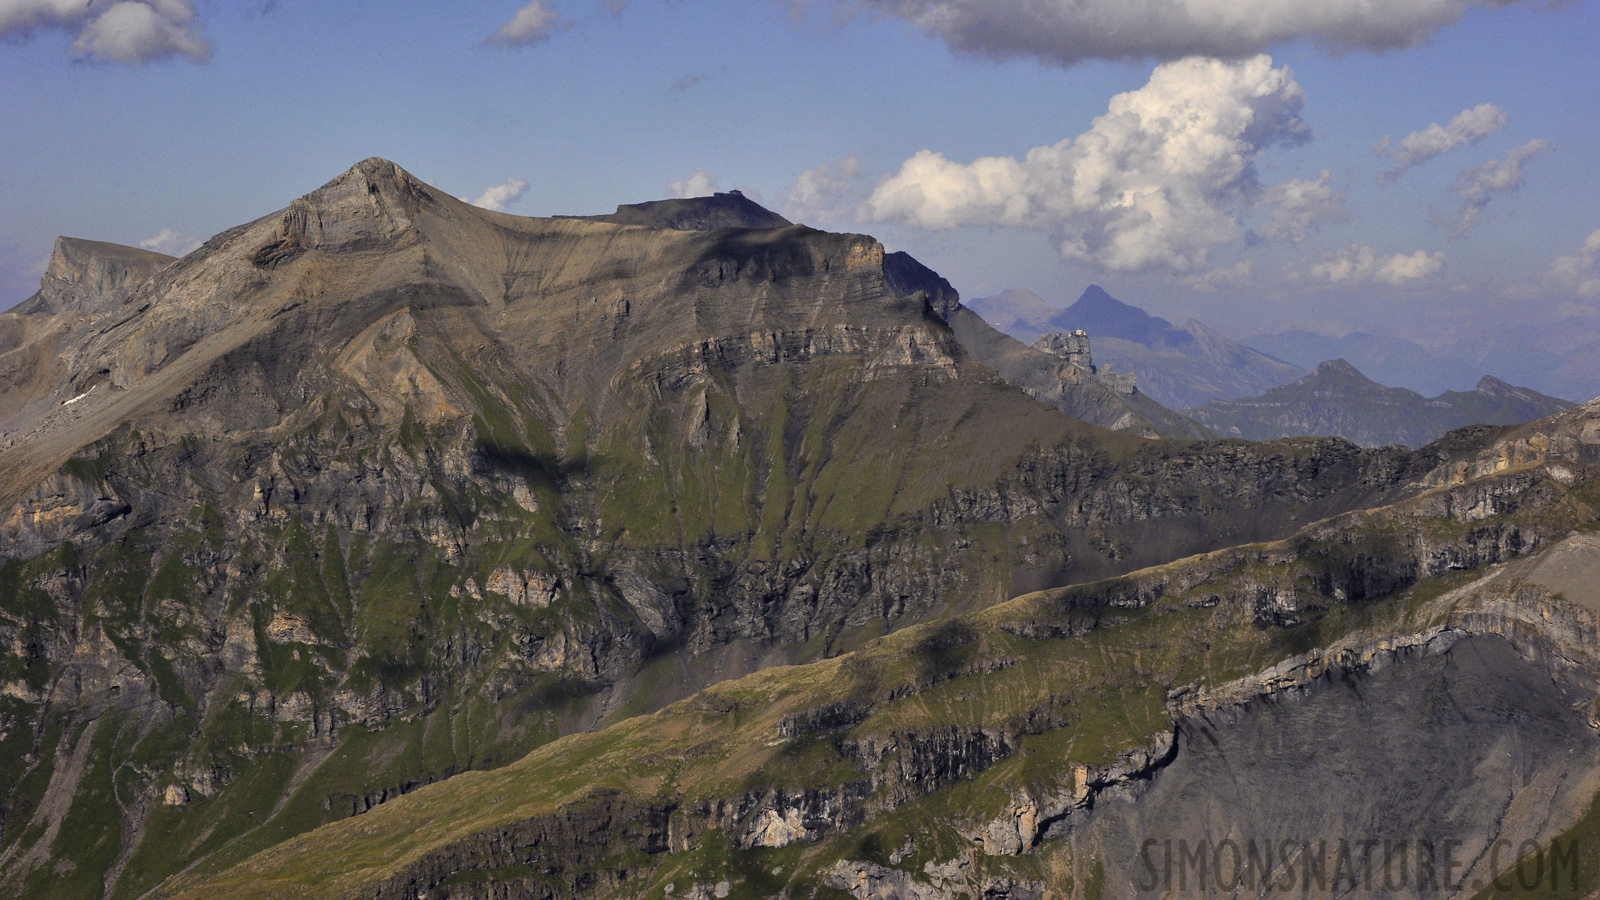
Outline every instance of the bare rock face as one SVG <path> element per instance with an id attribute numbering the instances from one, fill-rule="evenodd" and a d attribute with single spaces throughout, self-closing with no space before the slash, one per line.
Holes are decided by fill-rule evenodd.
<path id="1" fill-rule="evenodd" d="M 24 315 L 46 315 L 66 312 L 96 314 L 112 309 L 130 297 L 136 289 L 154 274 L 175 261 L 173 257 L 151 251 L 109 243 L 60 236 L 56 241 L 38 292 L 12 312 Z"/>
<path id="2" fill-rule="evenodd" d="M 1067 333 L 1049 333 L 1042 335 L 1031 345 L 1034 349 L 1060 357 L 1077 366 L 1093 371 L 1092 354 L 1088 332 L 1081 330 Z"/>

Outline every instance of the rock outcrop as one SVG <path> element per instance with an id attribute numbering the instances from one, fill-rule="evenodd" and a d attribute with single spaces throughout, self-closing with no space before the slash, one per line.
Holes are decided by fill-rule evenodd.
<path id="1" fill-rule="evenodd" d="M 157 272 L 174 262 L 174 258 L 161 253 L 109 243 L 60 236 L 55 243 L 38 292 L 11 312 L 22 315 L 47 315 L 63 313 L 99 314 L 113 309 L 132 295 L 136 289 Z"/>

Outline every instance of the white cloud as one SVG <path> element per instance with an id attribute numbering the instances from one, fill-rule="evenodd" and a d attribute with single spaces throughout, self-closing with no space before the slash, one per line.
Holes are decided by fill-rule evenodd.
<path id="1" fill-rule="evenodd" d="M 473 205 L 489 210 L 504 212 L 507 206 L 521 198 L 526 192 L 529 185 L 525 180 L 513 177 L 487 189 L 476 198 L 468 201 Z"/>
<path id="2" fill-rule="evenodd" d="M 84 0 L 0 0 L 0 33 L 10 36 L 24 34 L 36 28 L 76 25 L 86 18 L 89 3 Z"/>
<path id="3" fill-rule="evenodd" d="M 1550 274 L 1561 287 L 1574 291 L 1582 297 L 1600 297 L 1600 228 L 1588 235 L 1576 254 L 1556 258 L 1551 267 Z"/>
<path id="4" fill-rule="evenodd" d="M 188 0 L 119 0 L 108 5 L 97 5 L 85 0 L 0 0 L 0 36 L 25 38 L 37 30 L 54 29 L 77 32 L 68 54 L 87 60 L 137 66 L 147 62 L 181 56 L 196 62 L 205 62 L 213 55 L 210 43 L 198 33 L 193 4 Z"/>
<path id="5" fill-rule="evenodd" d="M 528 46 L 544 41 L 564 27 L 559 14 L 544 0 L 533 0 L 516 12 L 514 16 L 487 39 L 488 43 L 512 47 Z"/>
<path id="6" fill-rule="evenodd" d="M 1350 286 L 1376 282 L 1397 286 L 1429 277 L 1442 270 L 1445 254 L 1441 252 L 1430 254 L 1422 250 L 1409 254 L 1383 255 L 1369 246 L 1351 245 L 1341 250 L 1325 255 L 1322 260 L 1309 267 L 1310 278 L 1327 281 L 1332 284 Z"/>
<path id="7" fill-rule="evenodd" d="M 1522 166 L 1528 160 L 1553 150 L 1553 146 L 1548 140 L 1536 139 L 1511 149 L 1501 160 L 1492 160 L 1463 171 L 1458 178 L 1454 190 L 1463 200 L 1458 212 L 1456 234 L 1464 233 L 1476 225 L 1484 209 L 1496 194 L 1516 193 L 1523 186 L 1525 178 Z"/>
<path id="8" fill-rule="evenodd" d="M 670 182 L 665 186 L 669 197 L 678 198 L 687 198 L 709 196 L 715 193 L 718 188 L 718 179 L 702 170 L 681 181 Z"/>
<path id="9" fill-rule="evenodd" d="M 1092 59 L 1175 59 L 1195 55 L 1236 59 L 1305 37 L 1334 50 L 1387 50 L 1418 44 L 1471 8 L 1505 6 L 1519 0 L 1281 0 L 834 0 L 834 5 L 849 12 L 862 7 L 902 17 L 957 50 L 1001 58 L 1030 56 L 1065 66 Z"/>
<path id="10" fill-rule="evenodd" d="M 1081 136 L 1030 150 L 1023 159 L 990 156 L 962 165 L 928 149 L 919 152 L 874 190 L 861 211 L 866 218 L 938 230 L 965 225 L 993 225 L 1050 230 L 1059 236 L 1062 256 L 1126 273 L 1160 266 L 1181 272 L 1204 268 L 1208 250 L 1240 238 L 1238 212 L 1259 189 L 1254 161 L 1268 146 L 1304 142 L 1309 131 L 1298 115 L 1305 96 L 1287 67 L 1273 68 L 1271 58 L 1260 55 L 1237 62 L 1192 58 L 1157 66 L 1144 87 L 1112 97 L 1107 111 Z"/>
<path id="11" fill-rule="evenodd" d="M 791 218 L 833 218 L 845 215 L 852 204 L 847 200 L 854 192 L 865 170 L 861 154 L 857 153 L 805 170 L 796 178 L 787 195 L 786 211 L 792 213 Z"/>
<path id="12" fill-rule="evenodd" d="M 197 248 L 204 242 L 200 239 L 194 238 L 184 235 L 173 228 L 164 228 L 157 234 L 139 242 L 139 247 L 156 252 L 172 256 L 182 257 Z"/>
<path id="13" fill-rule="evenodd" d="M 1331 170 L 1320 170 L 1316 180 L 1296 179 L 1269 187 L 1265 192 L 1264 201 L 1273 207 L 1271 217 L 1261 230 L 1263 235 L 1270 238 L 1281 237 L 1298 244 L 1314 233 L 1322 222 L 1340 222 L 1349 220 L 1349 214 L 1345 207 L 1345 191 L 1333 187 Z"/>
<path id="14" fill-rule="evenodd" d="M 1506 114 L 1492 103 L 1483 103 L 1473 108 L 1459 112 L 1445 127 L 1433 122 L 1425 129 L 1409 134 L 1399 142 L 1398 149 L 1393 148 L 1391 138 L 1386 135 L 1374 149 L 1375 155 L 1393 157 L 1394 165 L 1380 176 L 1380 180 L 1393 178 L 1405 170 L 1456 148 L 1485 139 L 1503 128 L 1507 120 Z"/>

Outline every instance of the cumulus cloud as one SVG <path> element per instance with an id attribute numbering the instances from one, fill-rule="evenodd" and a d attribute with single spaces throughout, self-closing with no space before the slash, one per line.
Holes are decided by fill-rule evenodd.
<path id="1" fill-rule="evenodd" d="M 1409 254 L 1385 255 L 1367 246 L 1353 244 L 1343 249 L 1327 254 L 1318 262 L 1310 265 L 1309 274 L 1312 279 L 1323 280 L 1335 285 L 1352 286 L 1377 282 L 1397 287 L 1429 277 L 1441 271 L 1445 258 L 1444 252 L 1430 254 L 1422 250 Z"/>
<path id="2" fill-rule="evenodd" d="M 1463 171 L 1456 181 L 1454 190 L 1463 200 L 1457 216 L 1456 234 L 1462 234 L 1476 225 L 1483 211 L 1495 195 L 1516 193 L 1523 186 L 1525 179 L 1522 165 L 1529 160 L 1553 150 L 1553 144 L 1546 140 L 1536 139 L 1511 149 L 1502 159 L 1489 161 Z"/>
<path id="3" fill-rule="evenodd" d="M 525 180 L 512 177 L 487 189 L 475 199 L 468 200 L 472 205 L 498 212 L 503 212 L 509 204 L 515 202 L 525 194 L 529 185 Z"/>
<path id="4" fill-rule="evenodd" d="M 1426 129 L 1408 134 L 1395 148 L 1390 136 L 1385 136 L 1373 150 L 1379 157 L 1393 157 L 1394 165 L 1380 176 L 1380 180 L 1391 179 L 1407 169 L 1462 146 L 1480 141 L 1501 130 L 1507 122 L 1506 114 L 1492 103 L 1483 103 L 1473 108 L 1459 112 L 1445 127 L 1433 122 Z"/>
<path id="5" fill-rule="evenodd" d="M 1600 228 L 1588 235 L 1576 254 L 1555 258 L 1549 273 L 1557 283 L 1583 297 L 1600 297 Z"/>
<path id="6" fill-rule="evenodd" d="M 559 14 L 544 0 L 533 0 L 516 12 L 512 18 L 487 39 L 488 43 L 511 47 L 530 46 L 546 40 L 565 27 Z"/>
<path id="7" fill-rule="evenodd" d="M 687 198 L 709 196 L 715 193 L 718 189 L 718 179 L 704 171 L 700 170 L 683 180 L 670 182 L 665 186 L 669 197 L 678 198 Z"/>
<path id="8" fill-rule="evenodd" d="M 1349 214 L 1345 206 L 1346 196 L 1344 191 L 1332 185 L 1332 171 L 1323 169 L 1315 180 L 1296 179 L 1269 187 L 1264 193 L 1264 201 L 1272 207 L 1271 217 L 1261 229 L 1262 235 L 1269 238 L 1282 237 L 1298 244 L 1314 233 L 1322 222 L 1340 222 L 1349 220 Z"/>
<path id="9" fill-rule="evenodd" d="M 1208 249 L 1232 242 L 1242 234 L 1237 213 L 1259 189 L 1254 161 L 1268 146 L 1303 142 L 1310 131 L 1299 117 L 1305 96 L 1287 67 L 1273 68 L 1270 57 L 1262 55 L 1236 62 L 1194 58 L 1158 65 L 1144 87 L 1112 97 L 1107 113 L 1095 119 L 1087 132 L 1056 144 L 1030 150 L 1024 158 L 986 157 L 962 165 L 928 149 L 919 152 L 875 188 L 863 207 L 864 217 L 932 229 L 971 225 L 994 225 L 1049 230 L 1057 235 L 1062 256 L 1124 273 L 1163 266 L 1179 273 L 1205 267 Z"/>
<path id="10" fill-rule="evenodd" d="M 196 62 L 206 62 L 212 55 L 211 45 L 199 32 L 191 0 L 121 0 L 102 6 L 83 0 L 0 0 L 0 37 L 25 38 L 40 30 L 64 30 L 77 33 L 67 53 L 80 59 L 137 66 L 148 62 L 180 56 Z"/>
<path id="11" fill-rule="evenodd" d="M 1333 50 L 1387 50 L 1418 44 L 1471 8 L 1509 5 L 1519 0 L 1332 0 L 1012 0 L 835 0 L 835 5 L 847 11 L 862 8 L 899 16 L 959 51 L 1003 58 L 1030 56 L 1066 67 L 1090 59 L 1175 59 L 1195 55 L 1237 59 L 1296 39 L 1309 38 Z"/>
<path id="12" fill-rule="evenodd" d="M 786 208 L 796 218 L 820 217 L 829 218 L 845 215 L 852 204 L 849 200 L 865 170 L 862 155 L 858 153 L 805 170 L 798 176 L 788 192 Z"/>
<path id="13" fill-rule="evenodd" d="M 172 256 L 181 257 L 199 247 L 204 241 L 183 234 L 173 228 L 164 228 L 157 234 L 139 242 L 139 247 L 156 252 Z"/>

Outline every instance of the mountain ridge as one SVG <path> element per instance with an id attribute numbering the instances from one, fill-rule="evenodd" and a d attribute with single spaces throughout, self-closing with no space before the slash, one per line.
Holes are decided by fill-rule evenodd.
<path id="1" fill-rule="evenodd" d="M 995 297 L 974 299 L 969 305 L 998 328 L 1028 343 L 1045 333 L 1088 330 L 1096 359 L 1119 372 L 1137 374 L 1142 392 L 1171 409 L 1184 409 L 1215 399 L 1231 399 L 1251 395 L 1299 377 L 1305 370 L 1235 341 L 1192 319 L 1181 328 L 1136 306 L 1119 301 L 1097 285 L 1089 285 L 1075 303 L 1064 309 L 1054 307 L 1024 289 L 1011 289 Z"/>
<path id="2" fill-rule="evenodd" d="M 1295 436 L 1322 435 L 1344 437 L 1364 446 L 1395 444 L 1422 446 L 1455 429 L 1470 425 L 1516 425 L 1571 409 L 1576 404 L 1507 383 L 1491 376 L 1483 376 L 1473 391 L 1446 391 L 1430 399 L 1404 388 L 1389 387 L 1372 380 L 1345 359 L 1322 362 L 1308 376 L 1290 384 L 1272 388 L 1259 397 L 1227 402 L 1214 402 L 1185 412 L 1222 434 L 1256 440 Z"/>

